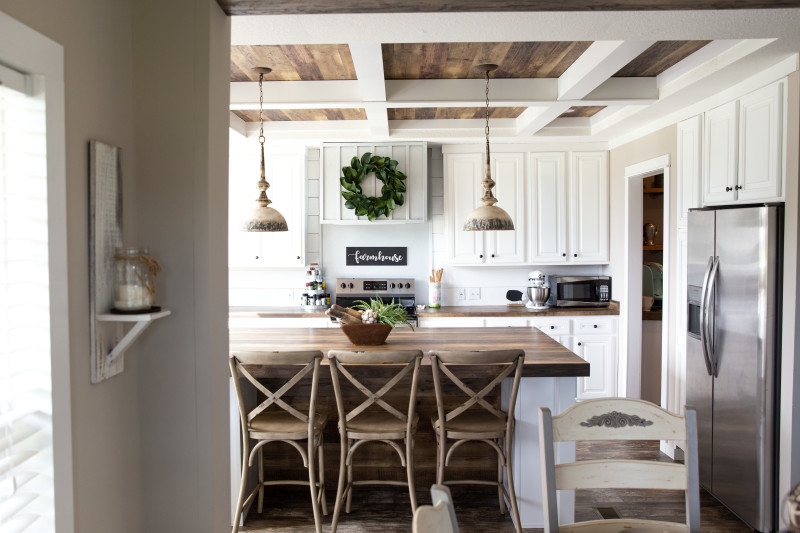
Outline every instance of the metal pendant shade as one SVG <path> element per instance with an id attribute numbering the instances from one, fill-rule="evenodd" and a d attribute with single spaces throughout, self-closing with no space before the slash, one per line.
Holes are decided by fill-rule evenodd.
<path id="1" fill-rule="evenodd" d="M 486 159 L 485 176 L 481 183 L 484 189 L 480 202 L 483 204 L 472 211 L 468 216 L 463 227 L 463 231 L 514 230 L 514 224 L 509 214 L 501 208 L 495 205 L 498 200 L 493 196 L 492 189 L 495 184 L 491 177 L 491 165 L 489 141 L 489 73 L 498 67 L 493 64 L 481 64 L 474 68 L 484 71 L 486 83 L 486 123 L 485 127 L 486 143 Z"/>
<path id="2" fill-rule="evenodd" d="M 256 203 L 257 205 L 243 224 L 243 231 L 254 232 L 273 232 L 288 231 L 288 226 L 285 219 L 281 213 L 268 205 L 272 203 L 267 196 L 266 191 L 270 186 L 265 177 L 265 163 L 264 148 L 265 138 L 263 132 L 263 94 L 262 85 L 264 74 L 271 72 L 271 69 L 263 67 L 256 69 L 260 74 L 259 79 L 260 105 L 259 109 L 260 129 L 258 140 L 261 146 L 260 180 L 258 181 L 257 186 L 260 192 Z"/>

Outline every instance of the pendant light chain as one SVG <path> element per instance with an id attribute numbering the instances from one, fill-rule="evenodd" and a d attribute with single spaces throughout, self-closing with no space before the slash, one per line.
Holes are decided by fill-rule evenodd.
<path id="1" fill-rule="evenodd" d="M 486 121 L 485 126 L 485 133 L 487 144 L 489 139 L 489 78 L 489 71 L 486 71 L 485 76 L 486 80 L 485 87 L 485 92 L 486 110 L 485 117 Z"/>
<path id="2" fill-rule="evenodd" d="M 259 137 L 258 139 L 263 148 L 265 141 L 263 130 L 263 90 L 262 86 L 264 75 L 263 73 L 260 73 L 259 78 L 259 91 L 260 95 L 259 108 L 259 118 L 260 124 Z"/>

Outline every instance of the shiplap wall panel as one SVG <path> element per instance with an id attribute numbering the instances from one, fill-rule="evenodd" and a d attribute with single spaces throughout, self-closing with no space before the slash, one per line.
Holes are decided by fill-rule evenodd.
<path id="1" fill-rule="evenodd" d="M 407 143 L 322 143 L 321 219 L 321 223 L 356 224 L 405 223 L 421 223 L 426 221 L 428 189 L 427 146 L 426 142 L 411 142 Z M 370 223 L 366 216 L 357 217 L 354 211 L 345 207 L 345 201 L 341 194 L 340 180 L 342 167 L 349 166 L 353 157 L 360 157 L 367 152 L 384 157 L 388 156 L 398 161 L 398 169 L 407 175 L 405 199 L 404 205 L 398 206 L 388 216 L 382 216 Z M 374 175 L 368 175 L 362 183 L 362 191 L 369 196 L 379 196 L 382 184 Z"/>

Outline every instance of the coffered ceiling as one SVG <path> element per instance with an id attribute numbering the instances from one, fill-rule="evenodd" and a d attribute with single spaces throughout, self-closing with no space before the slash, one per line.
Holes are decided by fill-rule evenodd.
<path id="1" fill-rule="evenodd" d="M 737 97 L 731 92 L 751 90 L 798 69 L 800 8 L 763 10 L 557 13 L 429 13 L 233 16 L 232 21 L 231 77 L 231 125 L 248 136 L 258 127 L 258 75 L 253 68 L 266 65 L 274 70 L 264 78 L 265 135 L 269 138 L 299 138 L 315 140 L 378 139 L 422 139 L 445 142 L 469 141 L 484 136 L 485 83 L 475 65 L 493 62 L 500 67 L 490 75 L 490 118 L 492 139 L 510 142 L 596 141 L 614 144 L 693 114 L 693 109 Z M 233 12 L 247 4 L 251 11 L 256 2 L 231 2 L 227 6 Z"/>

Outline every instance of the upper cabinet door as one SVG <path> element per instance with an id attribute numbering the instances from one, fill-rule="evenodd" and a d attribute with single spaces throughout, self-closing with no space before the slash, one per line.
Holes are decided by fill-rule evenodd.
<path id="1" fill-rule="evenodd" d="M 524 264 L 525 256 L 524 183 L 524 153 L 500 153 L 491 155 L 492 167 L 492 178 L 496 184 L 493 190 L 495 196 L 498 200 L 497 206 L 505 210 L 514 222 L 515 231 L 489 231 L 486 240 L 487 263 L 494 264 Z"/>
<path id="2" fill-rule="evenodd" d="M 701 206 L 702 141 L 702 114 L 678 123 L 678 222 L 678 227 L 688 227 L 688 209 Z"/>
<path id="3" fill-rule="evenodd" d="M 321 153 L 322 158 L 321 195 L 321 223 L 365 225 L 376 224 L 411 223 L 421 223 L 426 221 L 428 191 L 427 144 L 423 142 L 373 144 L 365 143 L 323 143 Z M 345 207 L 345 200 L 341 195 L 342 189 L 340 181 L 343 167 L 350 166 L 353 157 L 361 157 L 368 152 L 374 156 L 389 157 L 399 162 L 397 169 L 406 174 L 406 191 L 404 195 L 404 204 L 397 207 L 386 216 L 382 216 L 371 222 L 364 216 L 356 216 L 354 210 Z M 383 184 L 370 173 L 361 183 L 362 192 L 368 196 L 380 197 Z"/>
<path id="4" fill-rule="evenodd" d="M 709 111 L 705 116 L 704 141 L 705 149 L 703 199 L 704 204 L 732 202 L 736 197 L 737 173 L 738 128 L 737 123 L 738 101 L 734 101 Z"/>
<path id="5" fill-rule="evenodd" d="M 747 95 L 739 100 L 739 135 L 738 200 L 762 200 L 776 198 L 782 196 L 783 96 L 783 83 L 775 83 Z"/>
<path id="6" fill-rule="evenodd" d="M 571 263 L 602 264 L 609 262 L 609 189 L 607 152 L 574 152 L 571 158 L 571 218 L 570 247 L 568 258 Z"/>
<path id="7" fill-rule="evenodd" d="M 484 159 L 481 153 L 462 153 L 460 154 L 444 154 L 445 188 L 445 208 L 448 256 L 449 263 L 465 265 L 484 263 L 484 232 L 478 231 L 463 231 L 463 224 L 470 212 L 479 205 L 480 192 L 481 188 L 480 182 L 483 178 L 484 172 Z"/>
<path id="8" fill-rule="evenodd" d="M 530 247 L 530 262 L 536 264 L 558 264 L 567 262 L 567 189 L 565 169 L 566 165 L 566 154 L 562 152 L 555 153 L 529 153 L 528 178 L 528 214 L 529 218 L 528 231 Z"/>

